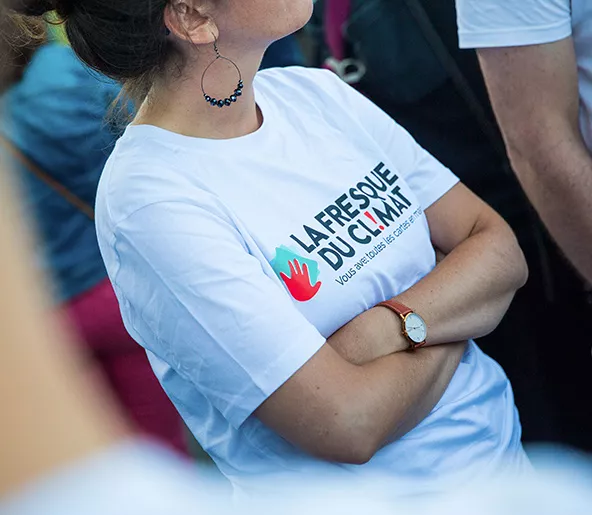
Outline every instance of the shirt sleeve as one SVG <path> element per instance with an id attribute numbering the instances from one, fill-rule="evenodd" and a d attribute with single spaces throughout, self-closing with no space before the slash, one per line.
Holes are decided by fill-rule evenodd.
<path id="1" fill-rule="evenodd" d="M 541 44 L 554 42 L 569 37 L 572 33 L 570 0 L 456 0 L 460 48 L 467 48 L 506 47 Z"/>
<path id="2" fill-rule="evenodd" d="M 184 202 L 162 202 L 143 207 L 117 225 L 115 247 L 120 265 L 113 281 L 128 329 L 140 343 L 169 365 L 185 379 L 190 381 L 236 429 L 272 394 L 321 348 L 326 341 L 313 325 L 299 312 L 273 273 L 267 276 L 260 261 L 251 255 L 243 239 L 230 218 L 206 201 L 199 204 L 193 201 Z"/>
<path id="3" fill-rule="evenodd" d="M 404 179 L 416 195 L 423 209 L 427 209 L 459 182 L 458 178 L 446 167 L 419 145 L 411 135 L 388 114 L 366 97 L 337 77 L 333 72 L 322 70 L 317 74 L 323 74 L 319 79 L 325 80 L 326 90 L 331 92 L 331 96 L 336 98 L 341 106 L 347 106 L 348 115 L 355 117 L 353 121 L 363 129 L 389 158 L 391 164 Z"/>

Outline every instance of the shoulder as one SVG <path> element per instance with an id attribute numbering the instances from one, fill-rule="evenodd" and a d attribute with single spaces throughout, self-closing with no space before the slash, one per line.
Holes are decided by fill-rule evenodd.
<path id="1" fill-rule="evenodd" d="M 380 109 L 369 100 L 331 71 L 318 68 L 288 67 L 265 70 L 258 75 L 255 87 L 257 94 L 264 97 L 265 101 L 274 105 L 276 109 L 285 119 L 302 119 L 308 124 L 319 123 L 329 125 L 341 131 L 346 130 L 350 137 L 355 137 L 360 131 L 367 132 L 367 121 L 384 115 Z"/>
<path id="2" fill-rule="evenodd" d="M 571 7 L 571 0 L 521 0 L 517 2 L 513 0 L 456 0 L 457 6 L 460 48 L 477 48 L 518 46 L 548 43 L 560 40 L 570 36 L 572 32 Z"/>
<path id="3" fill-rule="evenodd" d="M 175 205 L 190 205 L 206 211 L 224 211 L 220 201 L 200 179 L 194 171 L 189 172 L 178 160 L 175 150 L 143 134 L 133 134 L 128 130 L 117 143 L 105 166 L 99 185 L 96 203 L 98 225 L 107 223 L 113 229 L 122 222 L 140 211 L 158 211 L 162 209 L 170 211 Z"/>
<path id="4" fill-rule="evenodd" d="M 326 69 L 296 66 L 271 68 L 258 72 L 256 80 L 260 83 L 264 83 L 283 84 L 295 86 L 299 84 L 318 84 L 319 87 L 323 87 L 329 84 L 334 86 L 336 82 L 341 82 L 334 73 Z"/>

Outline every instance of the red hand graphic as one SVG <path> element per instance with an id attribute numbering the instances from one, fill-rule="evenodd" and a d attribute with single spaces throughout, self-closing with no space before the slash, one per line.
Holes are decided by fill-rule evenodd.
<path id="1" fill-rule="evenodd" d="M 290 272 L 290 277 L 286 276 L 282 271 L 280 274 L 282 280 L 283 280 L 294 299 L 300 302 L 305 302 L 311 300 L 317 293 L 321 286 L 321 281 L 317 282 L 314 286 L 311 283 L 308 267 L 305 262 L 301 268 L 299 261 L 297 259 L 289 262 Z"/>

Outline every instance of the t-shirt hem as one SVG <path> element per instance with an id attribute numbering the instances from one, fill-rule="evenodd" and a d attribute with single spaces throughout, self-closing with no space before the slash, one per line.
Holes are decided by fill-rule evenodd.
<path id="1" fill-rule="evenodd" d="M 459 46 L 463 49 L 502 47 L 523 46 L 551 43 L 564 39 L 572 35 L 572 29 L 571 20 L 568 19 L 556 24 L 534 27 L 507 28 L 474 32 L 473 31 L 459 30 Z"/>
<path id="2" fill-rule="evenodd" d="M 240 410 L 228 409 L 224 415 L 231 424 L 237 429 L 274 393 L 315 355 L 326 342 L 325 338 L 318 333 L 298 336 L 298 342 L 276 360 L 272 366 L 268 367 L 261 376 L 254 378 L 251 387 L 240 396 L 251 400 L 241 406 Z M 309 344 L 302 347 L 302 342 L 308 338 Z"/>

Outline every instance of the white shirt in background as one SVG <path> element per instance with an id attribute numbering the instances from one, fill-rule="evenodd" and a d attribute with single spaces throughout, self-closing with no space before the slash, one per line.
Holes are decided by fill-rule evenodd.
<path id="1" fill-rule="evenodd" d="M 457 6 L 460 47 L 466 48 L 508 47 L 551 43 L 573 36 L 577 59 L 581 102 L 580 117 L 581 130 L 588 147 L 592 151 L 592 1 L 588 0 L 456 0 Z"/>

